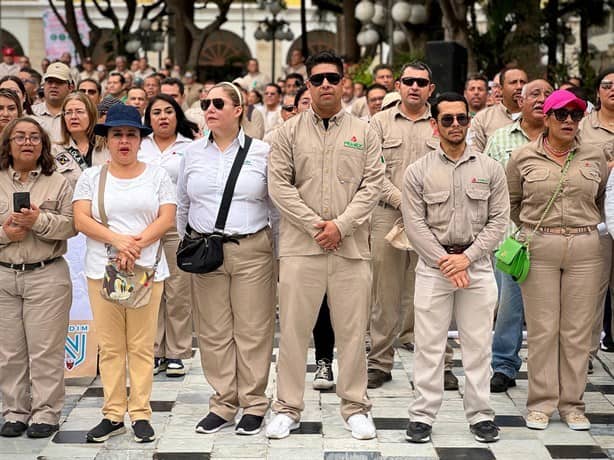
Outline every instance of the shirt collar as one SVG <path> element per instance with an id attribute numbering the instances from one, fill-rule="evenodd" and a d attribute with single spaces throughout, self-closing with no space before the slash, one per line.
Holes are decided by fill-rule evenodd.
<path id="1" fill-rule="evenodd" d="M 449 158 L 443 150 L 440 143 L 437 148 L 437 152 L 439 156 L 444 162 L 452 164 L 457 166 L 465 162 L 470 161 L 476 158 L 476 155 L 467 144 L 463 153 L 459 159 L 455 161 Z"/>
<path id="2" fill-rule="evenodd" d="M 536 151 L 543 156 L 550 158 L 550 157 L 545 150 L 544 143 L 544 141 L 546 137 L 546 133 L 545 132 L 540 134 L 536 141 Z M 571 152 L 572 152 L 578 148 L 579 142 L 577 135 L 570 151 Z"/>
<path id="3" fill-rule="evenodd" d="M 245 133 L 242 127 L 240 127 L 240 129 L 236 139 L 232 141 L 238 140 L 239 145 L 241 148 L 244 147 L 245 143 Z M 206 135 L 206 142 L 204 147 L 206 148 L 213 144 L 213 135 L 211 131 L 209 131 Z M 179 139 L 180 133 L 179 135 L 178 133 L 177 142 Z M 184 138 L 188 140 L 190 139 L 186 138 Z"/>
<path id="4" fill-rule="evenodd" d="M 21 174 L 15 170 L 14 169 L 10 164 L 8 169 L 9 175 L 13 180 L 18 181 L 19 181 L 20 177 Z M 42 170 L 42 168 L 39 164 L 35 169 L 30 171 L 29 174 L 29 179 L 33 179 L 37 177 L 41 174 Z"/>
<path id="5" fill-rule="evenodd" d="M 329 124 L 334 123 L 335 125 L 339 125 L 347 114 L 346 110 L 341 106 L 341 110 L 331 117 L 329 119 Z M 314 124 L 319 125 L 323 121 L 322 117 L 315 112 L 311 107 L 309 110 Z"/>
<path id="6" fill-rule="evenodd" d="M 400 116 L 410 121 L 416 122 L 420 120 L 429 120 L 432 116 L 431 111 L 431 107 L 429 103 L 426 103 L 426 109 L 420 117 L 415 120 L 410 120 L 400 109 L 402 103 L 401 99 L 398 103 L 389 109 L 387 109 L 391 111 L 393 119 L 395 119 Z"/>
<path id="7" fill-rule="evenodd" d="M 521 112 L 520 111 L 512 113 L 509 109 L 502 103 L 504 102 L 499 102 L 500 111 L 501 109 L 507 117 L 514 121 L 515 121 L 519 120 L 521 116 Z"/>

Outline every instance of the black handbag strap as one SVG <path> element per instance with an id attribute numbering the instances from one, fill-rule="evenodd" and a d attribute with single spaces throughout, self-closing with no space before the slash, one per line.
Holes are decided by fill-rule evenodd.
<path id="1" fill-rule="evenodd" d="M 252 141 L 251 137 L 244 135 L 244 145 L 240 147 L 234 161 L 228 178 L 226 183 L 216 221 L 214 231 L 222 232 L 224 230 L 228 215 L 231 202 L 238 177 Z"/>

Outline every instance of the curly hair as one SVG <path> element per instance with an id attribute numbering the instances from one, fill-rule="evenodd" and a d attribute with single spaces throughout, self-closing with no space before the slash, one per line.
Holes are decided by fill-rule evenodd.
<path id="1" fill-rule="evenodd" d="M 11 148 L 10 144 L 16 125 L 22 122 L 28 123 L 36 127 L 41 137 L 41 146 L 42 144 L 41 154 L 37 161 L 37 165 L 41 166 L 42 174 L 49 176 L 55 171 L 55 163 L 51 151 L 51 142 L 49 136 L 39 123 L 34 119 L 30 117 L 21 117 L 13 120 L 5 127 L 0 137 L 0 170 L 7 170 L 9 166 L 13 166 L 13 158 L 11 154 Z"/>

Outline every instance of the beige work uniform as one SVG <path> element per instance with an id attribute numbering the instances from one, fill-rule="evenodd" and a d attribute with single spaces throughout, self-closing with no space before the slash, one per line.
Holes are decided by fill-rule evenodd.
<path id="1" fill-rule="evenodd" d="M 509 217 L 509 201 L 503 168 L 499 163 L 466 147 L 462 156 L 455 162 L 449 159 L 440 147 L 408 167 L 404 177 L 402 209 L 407 236 L 420 257 L 416 268 L 415 313 L 414 385 L 416 398 L 410 407 L 410 421 L 432 424 L 441 405 L 444 388 L 444 353 L 448 329 L 453 312 L 458 326 L 465 378 L 465 390 L 463 400 L 466 418 L 471 425 L 484 420 L 493 420 L 494 414 L 489 402 L 491 349 L 493 317 L 497 299 L 497 289 L 490 256 L 505 231 Z M 437 261 L 447 253 L 443 245 L 471 245 L 463 252 L 470 262 L 467 272 L 471 284 L 465 289 L 456 288 L 440 271 Z"/>
<path id="2" fill-rule="evenodd" d="M 368 368 L 381 370 L 389 373 L 393 367 L 394 355 L 393 343 L 405 317 L 411 317 L 411 331 L 405 332 L 412 336 L 407 342 L 413 342 L 413 302 L 415 267 L 418 259 L 415 252 L 396 249 L 385 240 L 386 235 L 401 216 L 400 206 L 403 175 L 408 166 L 431 150 L 437 148 L 439 141 L 433 135 L 433 130 L 430 124 L 430 107 L 426 107 L 423 115 L 413 122 L 401 110 L 400 101 L 396 106 L 375 115 L 370 122 L 382 143 L 382 160 L 385 164 L 385 176 L 382 196 L 372 214 L 370 239 L 372 252 L 372 267 L 373 277 L 370 325 L 371 348 L 368 354 Z"/>
<path id="3" fill-rule="evenodd" d="M 476 152 L 482 153 L 485 150 L 488 140 L 494 133 L 498 129 L 513 123 L 513 122 L 521 114 L 512 114 L 501 102 L 492 106 L 479 111 L 472 120 L 470 129 L 467 137 L 472 149 Z"/>
<path id="4" fill-rule="evenodd" d="M 601 275 L 601 281 L 599 289 L 599 295 L 591 339 L 591 355 L 595 357 L 600 345 L 601 334 L 603 326 L 605 298 L 608 287 L 612 289 L 614 277 L 614 272 L 612 262 L 614 248 L 612 243 L 612 239 L 609 233 L 600 237 L 600 243 L 602 247 L 600 253 L 603 259 L 603 269 Z M 614 161 L 614 129 L 602 124 L 598 117 L 598 111 L 593 111 L 580 122 L 580 129 L 579 134 L 582 144 L 589 144 L 602 149 L 607 162 Z M 611 321 L 613 327 L 614 325 L 614 315 Z"/>
<path id="5" fill-rule="evenodd" d="M 329 119 L 328 130 L 317 113 L 309 110 L 286 121 L 279 130 L 269 158 L 269 193 L 281 216 L 279 245 L 280 261 L 279 291 L 281 335 L 278 369 L 277 399 L 273 406 L 274 412 L 285 413 L 298 420 L 304 407 L 303 399 L 308 345 L 324 294 L 328 294 L 328 301 L 337 349 L 339 371 L 336 389 L 341 401 L 341 414 L 345 420 L 353 414 L 369 412 L 371 404 L 366 393 L 367 380 L 364 342 L 368 319 L 371 282 L 369 235 L 369 218 L 380 196 L 384 173 L 380 143 L 375 132 L 367 123 L 354 117 L 342 110 Z M 342 237 L 339 249 L 334 252 L 323 250 L 314 239 L 319 231 L 313 224 L 331 220 L 336 224 Z"/>
<path id="6" fill-rule="evenodd" d="M 542 229 L 530 239 L 531 267 L 527 279 L 521 286 L 528 336 L 528 395 L 527 406 L 530 411 L 540 411 L 550 415 L 557 409 L 562 417 L 572 412 L 584 412 L 583 395 L 586 383 L 591 334 L 598 297 L 602 262 L 598 232 L 594 228 L 601 220 L 602 201 L 607 180 L 607 167 L 602 151 L 593 147 L 581 144 L 572 160 L 560 194 L 542 224 Z M 511 217 L 521 229 L 520 238 L 526 238 L 540 219 L 560 179 L 562 167 L 547 155 L 543 147 L 543 136 L 513 152 L 507 166 L 507 176 L 511 205 Z M 570 228 L 578 233 L 552 233 L 562 228 Z"/>
<path id="7" fill-rule="evenodd" d="M 366 99 L 366 95 L 357 99 L 353 102 L 351 110 L 351 114 L 359 118 L 361 118 L 369 115 L 369 110 Z"/>
<path id="8" fill-rule="evenodd" d="M 247 115 L 247 108 L 245 112 L 244 110 L 241 126 L 243 127 L 245 134 L 253 138 L 262 140 L 265 134 L 265 124 L 264 117 L 261 111 L 256 108 L 252 106 L 251 109 L 251 119 Z"/>
<path id="9" fill-rule="evenodd" d="M 30 191 L 30 202 L 40 207 L 40 214 L 26 238 L 19 242 L 11 242 L 0 227 L 0 261 L 4 263 L 27 264 L 55 260 L 42 267 L 24 271 L 18 268 L 0 267 L 0 388 L 3 406 L 2 415 L 5 421 L 58 424 L 64 402 L 64 347 L 66 338 L 72 294 L 70 276 L 67 263 L 62 256 L 66 251 L 66 240 L 75 234 L 71 201 L 72 190 L 68 182 L 60 174 L 42 175 L 40 168 L 31 172 L 28 181 L 22 184 L 18 174 L 11 167 L 0 172 L 0 222 L 4 223 L 13 210 L 13 192 Z"/>
<path id="10" fill-rule="evenodd" d="M 74 189 L 83 169 L 73 155 L 68 150 L 70 147 L 75 153 L 78 151 L 77 146 L 72 139 L 71 139 L 68 145 L 52 144 L 52 156 L 54 156 L 56 171 L 64 176 L 68 181 L 73 189 Z M 108 160 L 108 150 L 106 149 L 95 149 L 92 153 L 92 166 L 103 164 Z"/>
<path id="11" fill-rule="evenodd" d="M 40 124 L 50 137 L 52 143 L 61 141 L 61 128 L 62 112 L 58 112 L 55 116 L 50 112 L 45 102 L 41 102 L 32 106 L 34 117 Z"/>

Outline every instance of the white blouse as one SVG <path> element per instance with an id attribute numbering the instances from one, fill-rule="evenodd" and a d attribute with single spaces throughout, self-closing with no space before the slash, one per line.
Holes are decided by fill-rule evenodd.
<path id="1" fill-rule="evenodd" d="M 177 184 L 177 177 L 181 160 L 188 145 L 192 143 L 192 140 L 178 133 L 175 142 L 168 147 L 163 151 L 160 150 L 153 137 L 155 135 L 152 133 L 143 139 L 138 154 L 138 159 L 143 162 L 160 166 L 166 170 L 171 178 L 173 184 Z"/>

